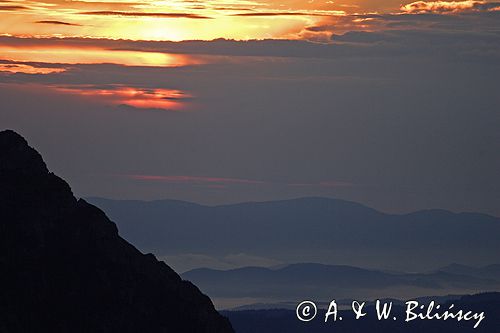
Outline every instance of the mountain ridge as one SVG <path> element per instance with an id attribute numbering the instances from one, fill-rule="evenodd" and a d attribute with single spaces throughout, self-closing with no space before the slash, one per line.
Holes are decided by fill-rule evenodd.
<path id="1" fill-rule="evenodd" d="M 304 262 L 342 263 L 348 265 L 362 267 L 381 267 L 385 269 L 422 271 L 454 262 L 483 265 L 496 261 L 495 253 L 500 252 L 500 246 L 496 236 L 500 234 L 500 218 L 480 213 L 455 213 L 442 210 L 427 210 L 404 214 L 387 214 L 362 205 L 337 199 L 321 198 L 311 198 L 215 206 L 207 206 L 174 201 L 124 201 L 94 198 L 90 200 L 109 214 L 119 225 L 125 238 L 132 241 L 145 251 L 152 252 L 160 256 L 170 257 L 201 254 L 216 259 L 240 253 L 247 255 L 285 263 Z M 201 261 L 188 267 L 179 267 L 182 272 L 205 264 Z M 248 266 L 243 261 L 235 266 Z M 193 242 L 187 242 L 188 236 Z"/>
<path id="2" fill-rule="evenodd" d="M 220 208 L 235 207 L 256 206 L 270 204 L 274 204 L 289 203 L 309 201 L 339 203 L 350 205 L 353 207 L 357 206 L 364 209 L 383 215 L 395 216 L 422 215 L 430 213 L 439 213 L 447 215 L 474 215 L 488 217 L 495 219 L 500 219 L 500 217 L 486 213 L 470 211 L 454 211 L 438 208 L 426 208 L 407 212 L 395 213 L 391 213 L 376 209 L 364 204 L 354 201 L 331 197 L 313 196 L 300 196 L 295 198 L 258 201 L 245 201 L 233 203 L 217 204 L 212 205 L 199 203 L 192 201 L 165 198 L 167 199 L 140 200 L 142 199 L 117 199 L 98 196 L 84 196 L 82 198 L 91 202 L 95 201 L 128 203 L 149 204 L 158 204 L 165 203 L 178 204 L 203 208 Z"/>
<path id="3" fill-rule="evenodd" d="M 216 312 L 211 300 L 190 282 L 184 281 L 166 264 L 151 254 L 142 254 L 132 245 L 119 236 L 116 224 L 109 220 L 103 211 L 82 199 L 76 199 L 67 183 L 49 171 L 40 154 L 30 147 L 25 139 L 12 130 L 0 132 L 0 284 L 0 332 L 61 332 L 132 333 L 137 332 L 234 333 L 229 321 Z"/>

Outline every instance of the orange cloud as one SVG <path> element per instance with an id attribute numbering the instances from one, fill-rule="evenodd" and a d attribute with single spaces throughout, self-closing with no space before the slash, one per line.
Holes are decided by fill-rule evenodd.
<path id="1" fill-rule="evenodd" d="M 484 1 L 466 0 L 464 1 L 433 1 L 427 2 L 423 1 L 419 1 L 408 4 L 401 7 L 401 11 L 405 13 L 417 14 L 426 13 L 452 13 L 470 11 L 489 11 L 498 10 L 500 7 L 500 3 L 491 3 Z"/>
<path id="2" fill-rule="evenodd" d="M 192 96 L 180 90 L 155 88 L 155 89 L 140 88 L 123 86 L 113 86 L 102 88 L 91 86 L 85 86 L 80 85 L 76 86 L 55 87 L 55 90 L 59 92 L 92 98 L 92 100 L 106 104 L 115 105 L 125 105 L 140 109 L 185 110 L 187 100 L 191 99 Z"/>
<path id="3" fill-rule="evenodd" d="M 49 67 L 45 67 L 35 66 L 30 64 L 16 63 L 0 63 L 0 72 L 14 73 L 35 74 L 45 74 L 60 73 L 65 71 L 67 69 L 63 68 Z"/>

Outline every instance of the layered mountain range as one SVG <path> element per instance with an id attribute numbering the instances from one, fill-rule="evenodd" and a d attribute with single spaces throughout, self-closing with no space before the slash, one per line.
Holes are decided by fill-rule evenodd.
<path id="1" fill-rule="evenodd" d="M 344 299 L 349 303 L 353 299 L 369 300 L 388 297 L 397 299 L 414 298 L 425 296 L 443 296 L 451 294 L 465 294 L 492 291 L 500 291 L 500 265 L 491 265 L 478 268 L 455 264 L 431 272 L 415 273 L 376 270 L 340 265 L 328 265 L 309 263 L 302 263 L 273 268 L 247 267 L 229 270 L 218 270 L 202 268 L 182 273 L 182 277 L 195 283 L 212 297 L 214 301 L 223 300 L 229 305 L 228 299 L 232 298 L 235 305 L 242 300 L 248 301 L 237 308 L 251 309 L 284 308 L 294 307 L 301 299 L 312 299 L 327 302 L 329 298 Z M 249 300 L 259 300 L 260 303 L 252 304 Z"/>
<path id="2" fill-rule="evenodd" d="M 484 266 L 498 263 L 500 224 L 500 218 L 480 213 L 466 212 L 459 213 L 436 209 L 419 211 L 406 214 L 394 214 L 378 211 L 358 203 L 337 199 L 312 197 L 278 201 L 256 202 L 215 206 L 208 206 L 173 200 L 143 201 L 91 198 L 87 199 L 104 210 L 119 226 L 124 237 L 142 249 L 173 260 L 177 256 L 182 259 L 178 269 L 183 271 L 203 267 L 222 269 L 248 266 L 269 266 L 268 262 L 294 263 L 314 262 L 417 272 L 423 272 L 454 263 L 476 266 Z M 235 262 L 233 267 L 212 264 L 216 259 L 220 261 L 229 255 L 262 259 L 263 265 L 246 261 Z M 184 263 L 198 258 L 205 259 L 196 261 L 189 267 Z"/>

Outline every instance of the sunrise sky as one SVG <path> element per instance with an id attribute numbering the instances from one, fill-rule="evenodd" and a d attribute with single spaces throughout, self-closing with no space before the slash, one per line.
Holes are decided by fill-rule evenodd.
<path id="1" fill-rule="evenodd" d="M 219 38 L 227 38 L 240 40 L 274 38 L 309 39 L 327 40 L 333 31 L 342 32 L 353 30 L 377 30 L 373 21 L 379 21 L 373 14 L 392 14 L 396 15 L 429 13 L 444 14 L 454 14 L 477 11 L 496 11 L 500 8 L 497 3 L 485 1 L 427 2 L 423 1 L 404 3 L 398 0 L 369 1 L 365 0 L 339 1 L 310 0 L 256 1 L 247 0 L 237 1 L 205 1 L 201 0 L 175 1 L 74 1 L 67 0 L 28 1 L 7 0 L 0 3 L 0 32 L 16 36 L 40 37 L 44 36 L 105 38 L 143 40 L 209 40 Z M 336 28 L 325 31 L 318 31 L 315 27 L 327 25 Z"/>
<path id="2" fill-rule="evenodd" d="M 403 2 L 399 0 L 295 1 L 212 0 L 162 1 L 79 1 L 57 0 L 35 1 L 4 0 L 0 2 L 0 127 L 16 129 L 38 146 L 53 168 L 71 182 L 78 195 L 146 199 L 173 198 L 214 204 L 250 200 L 268 200 L 310 195 L 332 196 L 359 201 L 387 211 L 407 211 L 428 207 L 479 211 L 499 215 L 500 117 L 499 113 L 500 3 L 491 1 L 467 1 Z"/>
<path id="3" fill-rule="evenodd" d="M 172 1 L 84 1 L 59 0 L 38 2 L 34 1 L 2 0 L 0 4 L 0 34 L 5 37 L 14 37 L 0 43 L 0 53 L 3 61 L 79 64 L 110 63 L 134 66 L 182 66 L 204 63 L 210 60 L 180 54 L 175 50 L 170 50 L 175 54 L 158 51 L 153 47 L 145 51 L 115 48 L 112 43 L 102 43 L 102 39 L 145 41 L 169 41 L 226 39 L 241 40 L 284 39 L 313 41 L 319 43 L 332 43 L 336 39 L 332 37 L 354 31 L 371 32 L 393 30 L 423 28 L 432 30 L 439 27 L 434 20 L 447 21 L 450 16 L 470 22 L 469 14 L 486 13 L 495 14 L 489 18 L 497 18 L 496 12 L 500 11 L 500 3 L 470 0 L 453 2 L 440 1 L 432 2 L 417 1 L 403 4 L 398 0 L 369 1 L 363 0 L 338 2 L 321 0 L 293 1 L 204 1 L 200 0 Z M 61 68 L 34 67 L 20 63 L 16 65 L 1 65 L 0 69 L 11 72 L 38 73 L 62 72 Z M 76 45 L 49 38 L 74 38 L 85 39 L 85 43 Z M 43 43 L 34 42 L 43 38 Z M 101 39 L 93 43 L 90 39 Z M 436 16 L 444 16 L 440 20 Z"/>

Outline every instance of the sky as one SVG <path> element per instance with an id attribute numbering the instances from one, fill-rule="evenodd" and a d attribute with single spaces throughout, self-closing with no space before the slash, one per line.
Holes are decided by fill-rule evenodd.
<path id="1" fill-rule="evenodd" d="M 283 199 L 306 196 L 325 196 L 357 201 L 387 212 L 404 212 L 433 208 L 481 212 L 500 216 L 500 93 L 500 3 L 487 1 L 430 2 L 372 1 L 229 1 L 25 1 L 0 1 L 0 128 L 12 128 L 26 137 L 44 156 L 50 168 L 68 181 L 77 195 L 146 200 L 168 198 L 212 204 Z"/>

